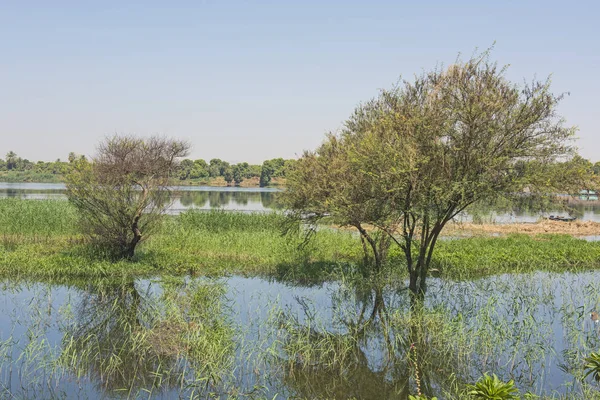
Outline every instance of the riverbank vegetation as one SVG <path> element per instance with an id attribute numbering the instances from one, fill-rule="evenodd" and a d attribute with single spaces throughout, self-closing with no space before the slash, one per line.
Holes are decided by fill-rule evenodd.
<path id="1" fill-rule="evenodd" d="M 1 372 L 17 368 L 16 385 L 1 385 L 0 394 L 26 398 L 55 398 L 57 393 L 72 393 L 73 387 L 85 390 L 89 398 L 105 395 L 203 398 L 237 396 L 244 398 L 377 398 L 406 399 L 410 394 L 418 398 L 473 399 L 470 394 L 489 372 L 503 381 L 486 386 L 490 391 L 514 385 L 525 399 L 598 399 L 596 386 L 590 374 L 597 372 L 597 328 L 571 299 L 577 297 L 585 309 L 597 305 L 598 284 L 594 273 L 577 275 L 536 273 L 460 282 L 439 279 L 431 284 L 428 308 L 411 310 L 408 293 L 392 285 L 374 286 L 346 280 L 309 292 L 297 285 L 236 277 L 216 280 L 203 277 L 175 277 L 167 275 L 150 279 L 92 279 L 33 284 L 9 283 L 3 288 L 8 305 L 19 309 L 7 315 L 7 335 L 0 338 Z M 559 373 L 564 381 L 553 379 L 548 382 L 547 373 Z M 278 298 L 283 291 L 291 295 L 285 299 Z M 59 341 L 45 339 L 59 334 Z M 27 335 L 19 335 L 19 328 L 27 330 Z"/>
<path id="2" fill-rule="evenodd" d="M 556 193 L 595 188 L 593 165 L 578 157 L 570 143 L 576 129 L 564 126 L 555 109 L 563 96 L 551 94 L 549 81 L 516 86 L 505 78 L 505 71 L 483 54 L 444 70 L 437 69 L 398 86 L 359 106 L 339 135 L 328 135 L 323 146 L 295 161 L 279 159 L 265 161 L 262 166 L 211 160 L 181 160 L 189 148 L 185 142 L 157 137 L 114 136 L 101 143 L 93 159 L 69 154 L 69 163 L 31 163 L 9 152 L 4 166 L 7 173 L 48 173 L 66 178 L 68 201 L 0 199 L 0 276 L 7 282 L 49 282 L 77 292 L 75 304 L 68 299 L 57 309 L 62 319 L 55 322 L 62 344 L 51 349 L 45 318 L 52 319 L 52 291 L 45 296 L 48 312 L 32 311 L 38 318 L 27 331 L 27 346 L 15 353 L 16 336 L 0 337 L 0 357 L 21 372 L 38 371 L 37 382 L 19 383 L 26 397 L 39 397 L 63 384 L 63 377 L 81 387 L 94 382 L 103 393 L 135 396 L 159 393 L 202 397 L 286 395 L 308 398 L 483 398 L 515 398 L 518 390 L 546 393 L 557 387 L 562 393 L 589 396 L 594 390 L 587 375 L 600 376 L 596 361 L 598 291 L 591 274 L 555 274 L 600 269 L 600 243 L 562 234 L 557 225 L 542 225 L 539 231 L 492 236 L 489 230 L 456 232 L 456 218 L 472 207 L 502 197 L 556 199 Z M 286 180 L 282 212 L 252 213 L 189 210 L 177 215 L 167 215 L 173 182 L 200 182 L 205 178 L 242 186 L 251 181 L 263 186 Z M 255 309 L 243 308 L 256 299 L 242 295 L 237 301 L 239 316 L 230 310 L 226 283 L 235 285 L 237 279 L 241 288 L 253 287 L 258 298 Z M 545 390 L 546 373 L 558 363 L 568 380 Z M 551 343 L 558 320 L 564 332 L 561 342 Z M 275 300 L 265 291 L 271 283 L 278 285 Z M 311 304 L 306 292 L 321 295 L 321 303 Z M 294 299 L 280 307 L 280 296 Z M 13 396 L 10 376 L 6 389 Z"/>
<path id="3" fill-rule="evenodd" d="M 346 275 L 363 276 L 363 249 L 356 232 L 339 230 L 327 225 L 319 226 L 315 239 L 303 244 L 304 236 L 299 232 L 287 236 L 282 234 L 282 226 L 288 219 L 280 213 L 248 214 L 217 211 L 188 211 L 176 216 L 166 216 L 157 229 L 154 236 L 140 246 L 139 251 L 133 259 L 114 262 L 96 247 L 88 243 L 79 228 L 77 211 L 68 202 L 55 200 L 28 201 L 3 198 L 0 202 L 0 275 L 16 277 L 45 278 L 145 276 L 165 273 L 178 275 L 195 274 L 219 275 L 236 273 L 248 275 L 267 275 L 310 282 L 340 279 Z M 456 240 L 440 240 L 433 263 L 433 274 L 453 278 L 539 270 L 560 271 L 582 271 L 600 267 L 600 242 L 590 242 L 565 235 L 509 235 L 500 237 L 475 237 Z M 402 255 L 395 249 L 391 249 L 384 263 L 393 279 L 405 279 Z"/>
<path id="4" fill-rule="evenodd" d="M 183 159 L 177 166 L 170 180 L 170 185 L 188 185 L 225 186 L 255 187 L 284 186 L 286 176 L 295 163 L 293 159 L 278 158 L 267 160 L 258 165 L 252 165 L 246 162 L 234 164 L 215 158 L 207 162 L 202 159 Z M 18 183 L 23 182 L 56 183 L 64 182 L 66 175 L 73 169 L 74 162 L 82 158 L 73 152 L 69 153 L 68 161 L 57 160 L 48 162 L 42 161 L 31 161 L 20 157 L 12 151 L 8 151 L 4 159 L 0 159 L 0 182 Z"/>

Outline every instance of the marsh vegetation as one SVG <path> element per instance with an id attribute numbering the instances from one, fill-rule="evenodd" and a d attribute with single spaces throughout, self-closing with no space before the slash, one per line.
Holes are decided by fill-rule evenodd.
<path id="1" fill-rule="evenodd" d="M 250 198 L 241 189 L 228 197 L 217 191 L 172 194 L 172 179 L 218 174 L 237 185 L 250 176 L 258 180 L 256 166 L 185 160 L 189 145 L 175 139 L 114 136 L 102 141 L 93 159 L 72 155 L 66 175 L 66 198 L 40 199 L 0 198 L 0 354 L 0 396 L 31 398 L 196 398 L 477 399 L 598 398 L 600 329 L 598 325 L 600 241 L 581 239 L 540 223 L 536 231 L 456 230 L 462 222 L 485 228 L 486 206 L 521 202 L 537 217 L 555 201 L 568 206 L 568 197 L 556 195 L 594 187 L 597 181 L 588 162 L 577 156 L 571 142 L 575 129 L 566 126 L 555 110 L 563 96 L 551 94 L 549 80 L 515 86 L 486 53 L 416 77 L 359 106 L 338 135 L 329 134 L 322 146 L 291 163 L 279 158 L 264 163 L 260 175 L 261 187 L 285 176 L 288 189 L 276 196 L 269 190 L 259 193 L 262 213 L 229 212 L 220 208 L 233 198 L 243 206 Z M 599 228 L 597 223 L 587 222 L 585 235 Z M 16 166 L 16 155 L 10 154 L 10 170 Z M 171 207 L 175 201 L 189 209 Z"/>

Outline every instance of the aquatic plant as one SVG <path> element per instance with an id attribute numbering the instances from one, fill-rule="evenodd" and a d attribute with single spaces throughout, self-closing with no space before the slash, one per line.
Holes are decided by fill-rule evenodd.
<path id="1" fill-rule="evenodd" d="M 518 399 L 518 389 L 515 387 L 513 379 L 503 383 L 494 373 L 491 377 L 486 373 L 480 380 L 473 385 L 469 385 L 469 390 L 468 394 L 475 399 L 486 400 L 507 400 Z"/>
<path id="2" fill-rule="evenodd" d="M 585 378 L 591 375 L 596 382 L 600 382 L 600 353 L 592 353 L 587 357 L 585 359 L 585 363 L 584 367 L 585 373 L 583 377 Z"/>

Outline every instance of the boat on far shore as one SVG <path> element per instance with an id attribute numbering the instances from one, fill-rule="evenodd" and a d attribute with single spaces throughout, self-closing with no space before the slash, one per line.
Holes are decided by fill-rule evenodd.
<path id="1" fill-rule="evenodd" d="M 576 217 L 570 217 L 550 215 L 548 218 L 549 220 L 567 222 L 571 222 L 576 220 Z"/>

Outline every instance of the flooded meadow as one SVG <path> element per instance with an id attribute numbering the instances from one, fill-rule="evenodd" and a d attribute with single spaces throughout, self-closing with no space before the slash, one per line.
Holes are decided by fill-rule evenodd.
<path id="1" fill-rule="evenodd" d="M 148 398 L 207 398 L 407 398 L 408 393 L 420 392 L 440 398 L 463 398 L 466 386 L 487 372 L 515 381 L 522 394 L 580 397 L 594 383 L 583 378 L 583 359 L 600 346 L 600 325 L 590 319 L 590 312 L 600 309 L 599 273 L 541 273 L 502 275 L 475 280 L 455 281 L 432 278 L 423 308 L 415 311 L 401 281 L 376 287 L 357 282 L 326 282 L 310 286 L 255 277 L 194 278 L 162 277 L 124 281 L 22 282 L 4 281 L 0 293 L 0 381 L 2 397 L 51 398 Z"/>

